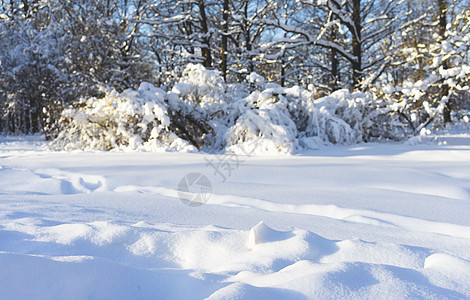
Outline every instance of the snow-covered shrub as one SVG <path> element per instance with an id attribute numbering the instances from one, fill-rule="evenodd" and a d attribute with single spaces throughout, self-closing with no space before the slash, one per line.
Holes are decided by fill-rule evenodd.
<path id="1" fill-rule="evenodd" d="M 357 121 L 352 116 L 361 114 L 350 100 L 348 92 L 343 90 L 334 93 L 329 96 L 323 97 L 319 99 L 315 102 L 316 108 L 316 122 L 307 128 L 306 132 L 307 136 L 319 136 L 325 141 L 335 144 L 351 144 L 361 141 L 361 132 L 357 127 Z M 347 123 L 342 117 L 347 117 L 352 124 Z"/>
<path id="2" fill-rule="evenodd" d="M 260 75 L 254 72 L 253 72 L 246 78 L 247 84 L 248 82 L 250 92 L 254 91 L 255 90 L 264 90 L 266 85 L 266 79 Z"/>
<path id="3" fill-rule="evenodd" d="M 262 77 L 253 73 L 248 77 L 249 85 L 244 87 L 252 92 L 248 95 L 241 94 L 225 94 L 225 98 L 232 100 L 224 106 L 223 113 L 214 118 L 210 121 L 216 133 L 216 145 L 220 145 L 222 149 L 239 153 L 293 153 L 301 147 L 308 148 L 315 148 L 320 144 L 352 144 L 366 141 L 386 139 L 396 140 L 404 137 L 403 125 L 389 103 L 375 98 L 370 93 L 358 92 L 351 93 L 347 90 L 340 90 L 326 97 L 314 100 L 311 92 L 300 87 L 285 88 L 273 83 L 267 83 Z M 224 133 L 224 140 L 220 141 L 221 133 Z"/>
<path id="4" fill-rule="evenodd" d="M 261 153 L 277 153 L 286 154 L 293 153 L 302 148 L 314 148 L 321 144 L 352 144 L 377 138 L 393 138 L 398 135 L 395 129 L 399 127 L 399 123 L 394 124 L 393 111 L 385 102 L 373 98 L 370 94 L 359 92 L 352 93 L 346 90 L 337 91 L 329 96 L 314 100 L 311 92 L 299 87 L 285 88 L 273 83 L 267 83 L 261 76 L 254 74 L 250 75 L 247 83 L 235 85 L 226 85 L 217 72 L 206 69 L 199 65 L 189 65 L 180 81 L 168 93 L 147 83 L 143 83 L 138 90 L 128 89 L 121 93 L 107 89 L 103 98 L 92 98 L 79 103 L 63 112 L 60 122 L 62 129 L 52 144 L 55 148 L 64 149 L 106 150 L 115 149 L 142 149 L 153 151 L 165 149 L 180 150 L 228 151 L 242 154 Z"/>
<path id="5" fill-rule="evenodd" d="M 170 101 L 172 122 L 170 129 L 181 137 L 185 139 L 198 148 L 211 149 L 217 144 L 216 138 L 217 134 L 217 127 L 213 120 L 222 117 L 229 100 L 226 95 L 226 85 L 220 75 L 215 71 L 206 69 L 203 65 L 189 64 L 184 71 L 182 77 L 168 95 Z"/>
<path id="6" fill-rule="evenodd" d="M 318 116 L 313 128 L 309 128 L 306 132 L 309 136 L 317 132 L 317 136 L 327 137 L 329 142 L 336 144 L 350 144 L 384 138 L 393 140 L 400 139 L 403 135 L 402 125 L 397 116 L 393 114 L 393 109 L 385 102 L 380 99 L 374 98 L 371 94 L 362 92 L 354 92 L 352 93 L 347 90 L 339 90 L 328 96 L 319 99 L 315 101 Z"/>
<path id="7" fill-rule="evenodd" d="M 75 149 L 92 150 L 131 149 L 144 149 L 148 150 L 167 149 L 187 151 L 195 149 L 186 142 L 179 138 L 173 133 L 169 131 L 170 119 L 168 115 L 167 104 L 165 103 L 166 92 L 147 83 L 142 83 L 138 90 L 129 89 L 119 93 L 114 90 L 105 90 L 105 97 L 100 99 L 92 98 L 78 104 L 73 108 L 66 109 L 63 113 L 60 122 L 62 129 L 57 137 L 51 144 L 55 148 L 67 150 Z"/>
<path id="8" fill-rule="evenodd" d="M 234 125 L 229 128 L 225 136 L 227 151 L 232 151 L 236 153 L 246 154 L 253 153 L 292 153 L 297 150 L 298 146 L 297 136 L 298 134 L 296 126 L 292 120 L 288 108 L 288 103 L 285 97 L 280 96 L 279 92 L 283 90 L 279 85 L 274 85 L 261 92 L 255 91 L 243 100 L 247 103 L 245 112 L 239 116 Z"/>
<path id="9" fill-rule="evenodd" d="M 173 87 L 172 92 L 179 96 L 187 105 L 186 110 L 188 111 L 195 110 L 203 115 L 210 115 L 223 109 L 224 105 L 226 104 L 225 89 L 225 84 L 221 76 L 216 71 L 207 69 L 203 66 L 199 64 L 189 64 L 184 71 L 182 76 L 178 83 Z"/>
<path id="10" fill-rule="evenodd" d="M 352 93 L 347 90 L 339 90 L 328 96 L 315 100 L 311 92 L 297 86 L 289 88 L 284 88 L 272 83 L 263 85 L 267 88 L 262 91 L 255 91 L 239 102 L 244 103 L 238 111 L 242 112 L 233 125 L 228 128 L 225 139 L 227 150 L 245 153 L 259 152 L 284 153 L 293 153 L 301 147 L 306 148 L 315 148 L 322 144 L 353 144 L 366 141 L 386 139 L 396 140 L 404 137 L 403 125 L 386 102 L 373 98 L 371 94 L 362 92 L 356 92 Z"/>

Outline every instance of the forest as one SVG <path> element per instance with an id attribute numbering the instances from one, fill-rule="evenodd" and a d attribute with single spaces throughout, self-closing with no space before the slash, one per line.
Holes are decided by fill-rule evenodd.
<path id="1" fill-rule="evenodd" d="M 344 144 L 378 140 L 399 140 L 456 122 L 468 122 L 470 107 L 469 85 L 470 73 L 470 0 L 181 0 L 170 1 L 162 0 L 2 0 L 0 10 L 0 133 L 5 134 L 23 134 L 42 133 L 58 148 L 70 148 L 110 150 L 115 148 L 230 149 L 262 140 L 263 149 L 286 152 L 320 143 Z"/>

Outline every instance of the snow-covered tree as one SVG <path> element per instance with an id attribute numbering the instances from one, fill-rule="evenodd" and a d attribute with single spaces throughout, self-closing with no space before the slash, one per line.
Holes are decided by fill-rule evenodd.
<path id="1" fill-rule="evenodd" d="M 469 50 L 470 31 L 469 8 L 464 9 L 457 13 L 452 21 L 447 24 L 443 20 L 451 16 L 447 13 L 449 6 L 438 6 L 431 18 L 422 22 L 420 28 L 410 28 L 402 33 L 407 43 L 403 42 L 400 54 L 395 57 L 396 68 L 407 75 L 396 81 L 392 81 L 389 85 L 378 88 L 378 96 L 392 99 L 396 102 L 395 109 L 407 122 L 412 129 L 417 133 L 434 121 L 445 123 L 450 121 L 452 108 L 456 108 L 463 105 L 468 99 L 468 86 L 470 75 Z M 417 39 L 415 29 L 428 39 Z M 455 6 L 460 2 L 454 2 Z"/>
<path id="2" fill-rule="evenodd" d="M 286 32 L 290 33 L 289 39 L 283 38 L 273 42 L 270 46 L 281 44 L 291 48 L 302 45 L 308 44 L 322 47 L 334 54 L 330 70 L 336 73 L 334 65 L 336 54 L 348 61 L 351 69 L 350 82 L 351 86 L 357 88 L 368 86 L 380 76 L 390 60 L 386 55 L 382 46 L 383 40 L 399 28 L 401 16 L 407 13 L 401 9 L 402 0 L 375 1 L 371 0 L 349 0 L 343 1 L 333 0 L 321 1 L 305 0 L 298 3 L 303 7 L 315 7 L 320 5 L 326 13 L 327 19 L 323 19 L 323 25 L 320 31 L 312 24 L 313 20 L 306 16 L 303 23 L 289 23 L 285 16 L 278 16 L 273 20 L 265 20 L 263 21 Z M 316 13 L 315 18 L 322 14 Z M 302 11 L 301 7 L 296 10 Z"/>
<path id="3" fill-rule="evenodd" d="M 0 105 L 2 117 L 0 125 L 2 132 L 21 133 L 25 134 L 41 131 L 44 125 L 51 122 L 48 113 L 53 111 L 55 105 L 60 106 L 55 100 L 61 99 L 66 100 L 68 95 L 66 90 L 68 78 L 61 65 L 64 60 L 64 53 L 60 50 L 64 47 L 63 33 L 51 24 L 50 17 L 57 7 L 57 3 L 53 2 L 38 1 L 19 3 L 12 1 L 9 6 L 4 6 L 0 20 L 0 75 Z"/>
<path id="4" fill-rule="evenodd" d="M 44 1 L 13 1 L 2 6 L 0 21 L 0 41 L 2 49 L 0 53 L 0 106 L 3 114 L 1 130 L 5 132 L 27 133 L 44 132 L 49 138 L 54 135 L 60 113 L 64 106 L 83 96 L 91 96 L 99 94 L 97 87 L 101 85 L 109 85 L 120 90 L 137 85 L 143 80 L 152 80 L 151 63 L 136 48 L 129 45 L 134 36 L 130 23 L 121 22 L 122 18 L 117 1 L 88 0 L 84 1 Z"/>

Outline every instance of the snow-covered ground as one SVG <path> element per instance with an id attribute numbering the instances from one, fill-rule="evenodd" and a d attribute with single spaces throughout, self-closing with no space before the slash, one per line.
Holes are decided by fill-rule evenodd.
<path id="1" fill-rule="evenodd" d="M 366 144 L 347 147 L 328 147 L 292 156 L 220 156 L 192 153 L 52 152 L 46 150 L 40 137 L 18 138 L 1 138 L 0 146 L 0 299 L 203 299 L 299 299 L 390 298 L 462 299 L 470 297 L 470 134 L 441 137 L 435 143 L 383 144 Z M 212 189 L 207 204 L 196 207 L 185 205 L 178 197 L 178 184 L 189 173 L 202 173 L 210 181 Z"/>

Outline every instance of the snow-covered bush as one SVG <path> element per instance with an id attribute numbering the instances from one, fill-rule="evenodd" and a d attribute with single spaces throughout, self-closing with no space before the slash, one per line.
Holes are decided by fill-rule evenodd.
<path id="1" fill-rule="evenodd" d="M 326 97 L 314 100 L 311 92 L 299 87 L 284 88 L 274 83 L 266 83 L 262 77 L 253 73 L 248 78 L 249 82 L 236 85 L 226 85 L 218 73 L 197 65 L 189 65 L 180 81 L 168 92 L 144 82 L 138 90 L 128 89 L 121 93 L 107 89 L 103 98 L 92 98 L 79 103 L 63 112 L 60 122 L 62 129 L 52 144 L 55 148 L 64 149 L 106 150 L 115 149 L 173 150 L 184 151 L 199 149 L 206 151 L 225 151 L 243 154 L 262 153 L 277 153 L 286 154 L 293 153 L 302 148 L 314 148 L 321 144 L 350 144 L 382 138 L 395 138 L 402 134 L 399 123 L 395 122 L 392 108 L 387 103 L 374 98 L 368 93 L 358 92 L 352 93 L 347 90 L 340 90 Z"/>
<path id="2" fill-rule="evenodd" d="M 138 90 L 129 89 L 119 93 L 114 90 L 105 90 L 105 97 L 100 99 L 92 98 L 78 104 L 73 108 L 66 109 L 63 113 L 60 121 L 62 129 L 57 137 L 51 144 L 54 148 L 69 150 L 74 149 L 92 150 L 131 149 L 142 149 L 155 151 L 161 149 L 169 149 L 182 151 L 195 150 L 187 142 L 177 137 L 174 133 L 169 131 L 170 119 L 165 101 L 166 92 L 147 83 L 142 83 Z"/>
<path id="3" fill-rule="evenodd" d="M 402 138 L 404 134 L 403 125 L 399 121 L 397 115 L 393 113 L 393 109 L 383 100 L 374 98 L 370 93 L 360 92 L 354 92 L 352 93 L 347 90 L 339 90 L 328 96 L 316 100 L 315 103 L 317 110 L 316 124 L 305 132 L 310 136 L 316 132 L 319 137 L 327 137 L 329 142 L 336 144 L 352 144 L 360 142 L 375 140 L 386 139 L 396 140 Z"/>
<path id="4" fill-rule="evenodd" d="M 209 112 L 213 111 L 220 110 L 225 103 L 225 84 L 221 76 L 216 71 L 207 69 L 203 66 L 199 64 L 188 64 L 179 82 L 171 90 L 187 103 L 199 107 L 201 111 Z"/>
<path id="5" fill-rule="evenodd" d="M 168 95 L 170 101 L 172 122 L 171 129 L 172 130 L 198 148 L 211 149 L 216 144 L 217 128 L 212 120 L 222 117 L 229 100 L 226 96 L 226 85 L 220 75 L 215 71 L 207 69 L 201 65 L 195 64 L 189 64 L 184 71 L 181 78 Z"/>
<path id="6" fill-rule="evenodd" d="M 245 153 L 259 152 L 292 153 L 301 148 L 315 148 L 322 144 L 353 144 L 361 142 L 385 139 L 396 140 L 404 137 L 406 133 L 403 125 L 388 103 L 378 99 L 374 99 L 370 93 L 356 92 L 352 93 L 347 90 L 339 90 L 328 96 L 315 100 L 311 92 L 297 86 L 289 88 L 284 88 L 274 84 L 261 84 L 267 88 L 262 91 L 255 91 L 241 101 L 246 105 L 238 105 L 244 109 L 234 124 L 228 129 L 225 137 L 227 150 Z"/>
<path id="7" fill-rule="evenodd" d="M 243 100 L 247 103 L 245 112 L 239 116 L 234 125 L 229 128 L 225 136 L 227 151 L 232 151 L 236 153 L 292 153 L 296 151 L 298 147 L 298 143 L 297 139 L 298 133 L 295 123 L 291 119 L 286 98 L 279 95 L 282 90 L 281 86 L 274 85 L 261 92 L 256 90 Z"/>
<path id="8" fill-rule="evenodd" d="M 315 101 L 316 108 L 315 113 L 316 122 L 310 125 L 306 130 L 306 136 L 319 136 L 325 141 L 335 144 L 349 144 L 356 143 L 362 140 L 362 133 L 359 122 L 363 119 L 364 115 L 360 102 L 356 102 L 349 91 L 345 90 L 341 90 L 335 92 L 329 96 L 323 97 Z"/>

